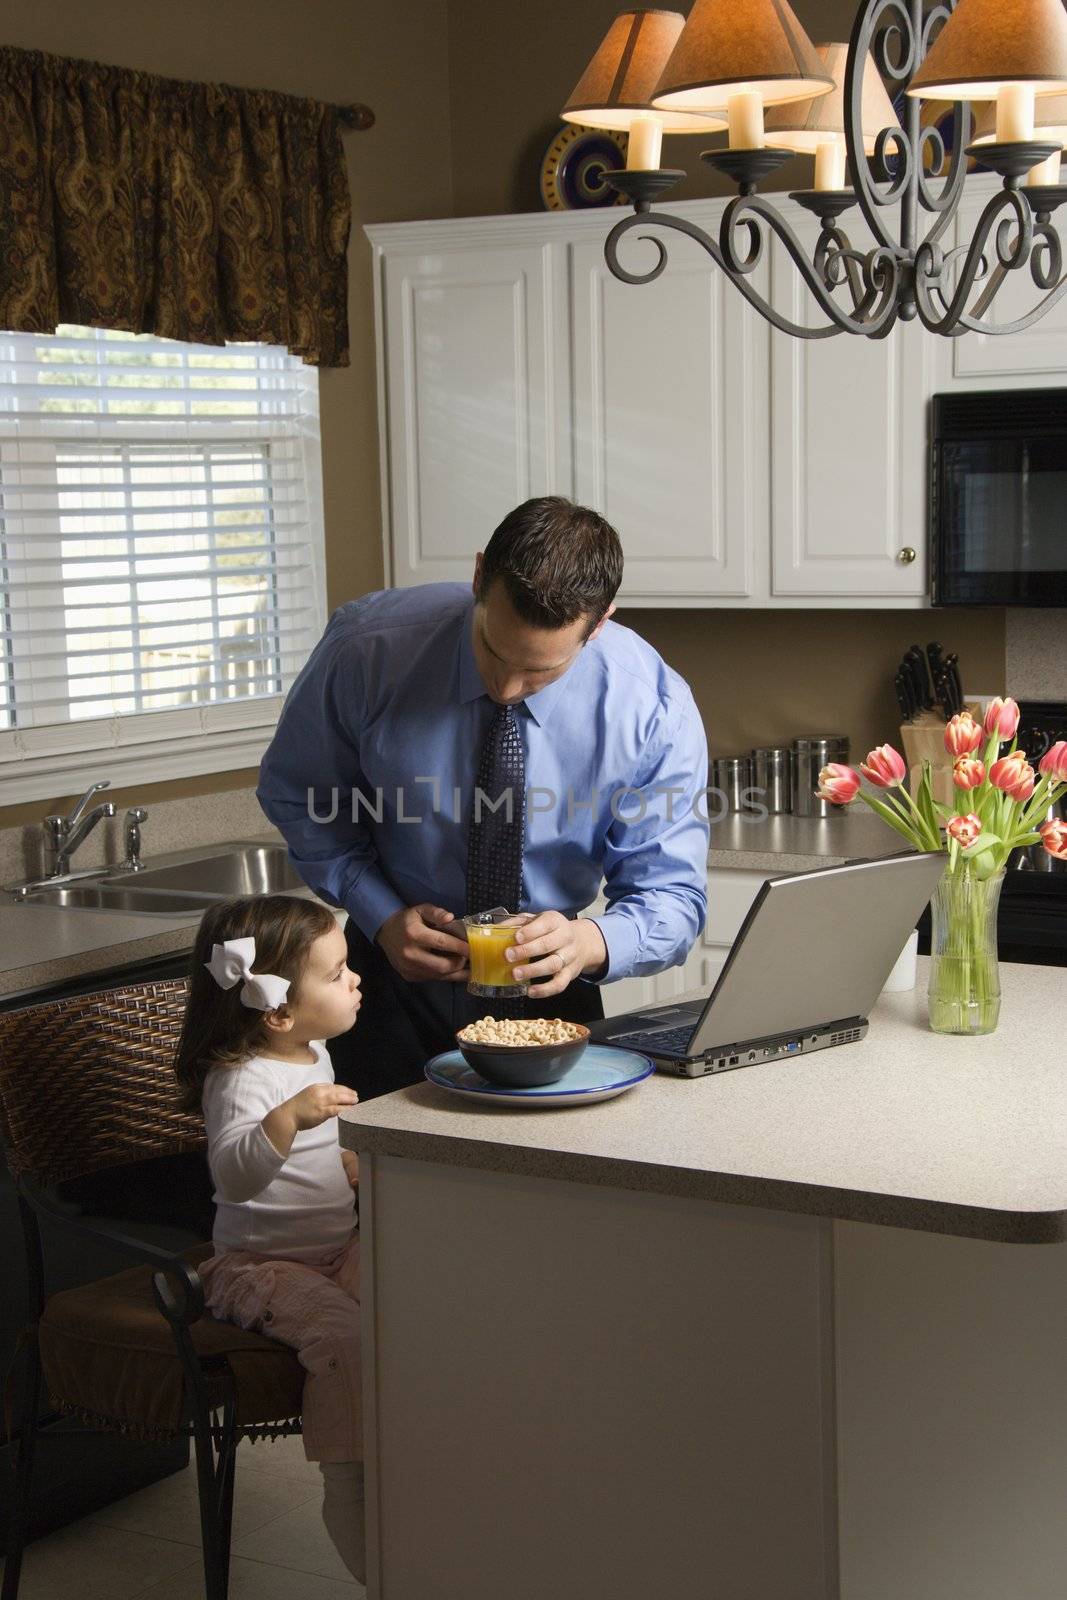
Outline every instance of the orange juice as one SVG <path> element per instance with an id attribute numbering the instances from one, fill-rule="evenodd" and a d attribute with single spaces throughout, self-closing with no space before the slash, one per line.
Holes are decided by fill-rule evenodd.
<path id="1" fill-rule="evenodd" d="M 479 991 L 485 988 L 516 988 L 511 965 L 507 960 L 504 951 L 515 943 L 516 925 L 485 924 L 467 927 L 472 990 L 476 985 Z"/>

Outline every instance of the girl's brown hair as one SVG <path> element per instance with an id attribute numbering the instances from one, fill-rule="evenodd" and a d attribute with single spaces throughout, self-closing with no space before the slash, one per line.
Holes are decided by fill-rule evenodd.
<path id="1" fill-rule="evenodd" d="M 270 1042 L 263 1012 L 245 1006 L 240 1000 L 241 982 L 227 990 L 220 986 L 207 969 L 214 943 L 251 936 L 255 939 L 254 972 L 271 973 L 290 980 L 289 997 L 295 1001 L 313 943 L 336 926 L 332 912 L 319 901 L 281 895 L 267 895 L 222 901 L 203 915 L 194 944 L 188 998 L 175 1060 L 183 1110 L 199 1110 L 203 1084 L 212 1068 L 237 1066 Z"/>

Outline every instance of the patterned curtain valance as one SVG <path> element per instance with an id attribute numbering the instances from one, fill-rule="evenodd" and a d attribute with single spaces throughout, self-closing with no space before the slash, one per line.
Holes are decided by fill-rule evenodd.
<path id="1" fill-rule="evenodd" d="M 350 227 L 350 207 L 341 126 L 367 126 L 374 119 L 365 108 L 342 108 L 282 94 L 180 80 L 0 46 L 0 327 L 11 331 L 52 332 L 60 322 L 107 327 L 195 342 L 260 341 L 284 346 L 312 365 L 348 365 L 346 250 Z"/>

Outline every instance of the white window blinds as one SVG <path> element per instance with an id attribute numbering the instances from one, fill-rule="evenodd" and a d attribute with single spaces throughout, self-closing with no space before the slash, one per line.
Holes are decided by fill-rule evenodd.
<path id="1" fill-rule="evenodd" d="M 0 759 L 46 749 L 50 730 L 100 721 L 100 748 L 123 744 L 167 725 L 174 738 L 211 731 L 213 707 L 250 724 L 275 720 L 278 702 L 319 635 L 323 613 L 321 502 L 316 371 L 278 348 L 258 346 L 200 347 L 113 331 L 63 327 L 53 336 L 0 333 Z M 86 725 L 77 744 L 87 749 L 93 731 Z"/>

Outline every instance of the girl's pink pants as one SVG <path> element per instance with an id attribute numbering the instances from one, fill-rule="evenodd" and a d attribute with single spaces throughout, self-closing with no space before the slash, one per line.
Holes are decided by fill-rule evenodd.
<path id="1" fill-rule="evenodd" d="M 312 1263 L 266 1257 L 245 1252 L 222 1253 L 207 1260 L 200 1269 L 208 1307 L 214 1316 L 263 1333 L 293 1347 L 306 1371 L 302 1417 L 305 1454 L 308 1460 L 329 1463 L 362 1460 L 361 1419 L 360 1241 L 357 1229 L 340 1250 Z"/>

